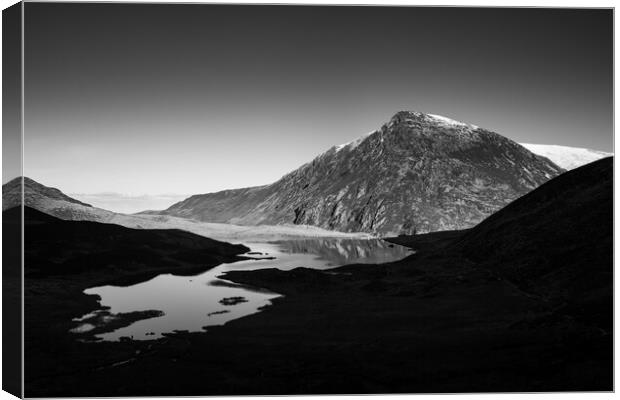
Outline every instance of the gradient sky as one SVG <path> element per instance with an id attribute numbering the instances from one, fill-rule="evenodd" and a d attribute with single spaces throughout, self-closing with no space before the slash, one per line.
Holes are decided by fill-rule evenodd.
<path id="1" fill-rule="evenodd" d="M 25 175 L 69 193 L 121 192 L 126 194 L 199 193 L 270 183 L 331 147 L 377 129 L 398 110 L 413 110 L 442 115 L 488 128 L 519 142 L 557 144 L 612 151 L 612 10 L 501 9 L 266 6 L 26 3 L 25 20 Z"/>
<path id="2" fill-rule="evenodd" d="M 19 3 L 2 10 L 2 121 L 2 174 L 3 184 L 17 177 L 22 175 L 21 149 L 22 145 L 21 138 L 21 73 L 22 69 L 21 58 L 21 35 L 22 31 L 21 22 L 21 5 Z"/>

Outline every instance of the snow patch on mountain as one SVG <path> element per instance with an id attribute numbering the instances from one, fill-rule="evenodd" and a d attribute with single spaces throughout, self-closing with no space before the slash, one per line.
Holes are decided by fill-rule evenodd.
<path id="1" fill-rule="evenodd" d="M 536 156 L 520 145 L 494 132 L 439 116 L 433 116 L 413 111 L 399 111 L 371 134 L 329 149 L 271 185 L 195 195 L 166 209 L 158 214 L 194 219 L 205 222 L 260 226 L 264 225 L 303 224 L 344 232 L 366 232 L 380 236 L 419 233 L 470 228 L 503 206 L 565 171 L 546 158 Z"/>
<path id="2" fill-rule="evenodd" d="M 545 157 L 549 159 L 557 165 L 567 170 L 571 170 L 605 157 L 613 156 L 613 153 L 604 152 L 600 151 L 583 148 L 579 148 L 557 145 L 548 145 L 521 143 L 521 145 L 533 153 Z"/>
<path id="3" fill-rule="evenodd" d="M 352 150 L 358 146 L 369 136 L 375 133 L 377 131 L 376 130 L 368 133 L 364 135 L 346 143 L 334 146 L 335 151 L 338 152 L 345 148 Z"/>
<path id="4" fill-rule="evenodd" d="M 466 128 L 474 130 L 479 128 L 479 126 L 458 121 L 441 115 L 433 114 L 425 114 L 412 112 L 411 114 L 424 117 L 429 122 L 442 126 L 449 127 Z M 367 138 L 378 131 L 374 130 L 359 137 L 351 141 L 338 145 L 332 147 L 335 151 L 337 153 L 344 149 L 353 150 L 363 142 Z M 396 123 L 392 120 L 389 124 L 390 126 Z M 384 141 L 382 137 L 380 141 Z"/>
<path id="5" fill-rule="evenodd" d="M 431 114 L 427 114 L 428 118 L 429 117 L 436 122 L 442 125 L 447 126 L 468 127 L 472 129 L 478 129 L 479 127 L 475 125 L 469 124 L 463 122 L 457 121 L 447 117 L 441 115 Z"/>

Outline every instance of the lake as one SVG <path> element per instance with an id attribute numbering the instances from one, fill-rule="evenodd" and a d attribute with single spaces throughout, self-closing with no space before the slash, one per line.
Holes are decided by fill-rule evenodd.
<path id="1" fill-rule="evenodd" d="M 105 286 L 89 288 L 84 293 L 99 295 L 102 309 L 73 320 L 79 322 L 99 313 L 109 314 L 103 321 L 113 321 L 115 314 L 154 310 L 161 311 L 156 316 L 134 322 L 127 326 L 94 336 L 99 340 L 117 341 L 124 337 L 136 340 L 148 340 L 160 338 L 165 334 L 180 331 L 198 332 L 207 330 L 209 326 L 222 325 L 229 321 L 258 312 L 263 307 L 270 305 L 272 300 L 280 295 L 263 289 L 244 286 L 218 278 L 225 271 L 245 269 L 250 270 L 269 268 L 288 270 L 300 267 L 323 269 L 354 263 L 382 263 L 402 259 L 412 252 L 407 248 L 376 239 L 344 239 L 315 238 L 265 243 L 246 243 L 251 251 L 245 255 L 255 259 L 220 265 L 203 273 L 192 276 L 176 276 L 172 274 L 163 274 L 144 282 L 129 286 Z M 72 332 L 86 332 L 95 327 L 88 323 L 81 323 Z"/>

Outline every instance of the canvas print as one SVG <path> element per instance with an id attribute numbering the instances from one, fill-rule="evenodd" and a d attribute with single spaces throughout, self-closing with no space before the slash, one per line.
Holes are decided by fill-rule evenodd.
<path id="1" fill-rule="evenodd" d="M 19 397 L 89 397 L 613 391 L 613 9 L 187 4 L 27 2 L 3 10 L 3 389 Z"/>

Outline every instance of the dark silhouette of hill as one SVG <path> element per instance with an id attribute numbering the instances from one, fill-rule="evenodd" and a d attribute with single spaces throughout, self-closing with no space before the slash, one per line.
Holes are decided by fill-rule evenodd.
<path id="1" fill-rule="evenodd" d="M 514 202 L 488 218 L 464 235 L 453 245 L 469 259 L 511 281 L 528 291 L 532 292 L 571 310 L 582 318 L 595 319 L 607 329 L 611 329 L 613 267 L 613 157 L 607 157 L 563 174 Z"/>
<path id="2" fill-rule="evenodd" d="M 109 276 L 101 278 L 118 280 L 124 277 L 127 281 L 143 280 L 145 274 L 154 276 L 163 272 L 182 273 L 193 273 L 199 270 L 207 270 L 208 266 L 236 260 L 238 255 L 249 251 L 248 247 L 220 242 L 184 231 L 172 229 L 153 230 L 128 228 L 117 225 L 86 221 L 70 221 L 62 220 L 29 207 L 24 207 L 25 235 L 25 276 L 42 276 L 73 274 L 83 272 L 91 274 L 108 272 Z M 3 217 L 10 221 L 20 218 L 20 208 L 16 207 L 3 212 Z"/>
<path id="3" fill-rule="evenodd" d="M 232 262 L 243 259 L 239 254 L 249 251 L 248 247 L 220 242 L 184 231 L 170 229 L 160 230 L 132 229 L 116 225 L 87 221 L 70 221 L 62 220 L 26 206 L 24 210 L 24 302 L 25 380 L 41 378 L 51 373 L 65 376 L 81 372 L 85 364 L 102 362 L 118 353 L 105 347 L 83 347 L 73 334 L 68 333 L 76 324 L 72 319 L 101 308 L 98 296 L 84 294 L 84 290 L 90 287 L 105 285 L 129 285 L 145 281 L 160 274 L 191 275 L 198 274 L 225 262 Z M 138 312 L 110 315 L 117 327 L 160 314 L 158 310 L 144 310 Z M 16 207 L 3 211 L 3 223 L 18 226 L 21 220 L 21 207 Z M 11 261 L 10 265 L 20 265 L 17 259 Z M 18 238 L 10 243 L 21 244 Z M 89 338 L 90 332 L 83 335 Z"/>
<path id="4" fill-rule="evenodd" d="M 517 285 L 531 294 L 544 297 L 549 304 L 554 304 L 558 311 L 568 311 L 579 318 L 598 321 L 599 326 L 610 329 L 612 306 L 611 302 L 613 274 L 613 165 L 613 157 L 607 157 L 565 173 L 544 184 L 492 215 L 470 230 L 438 233 L 387 239 L 395 243 L 409 246 L 426 254 L 440 250 L 457 257 L 462 257 Z"/>

